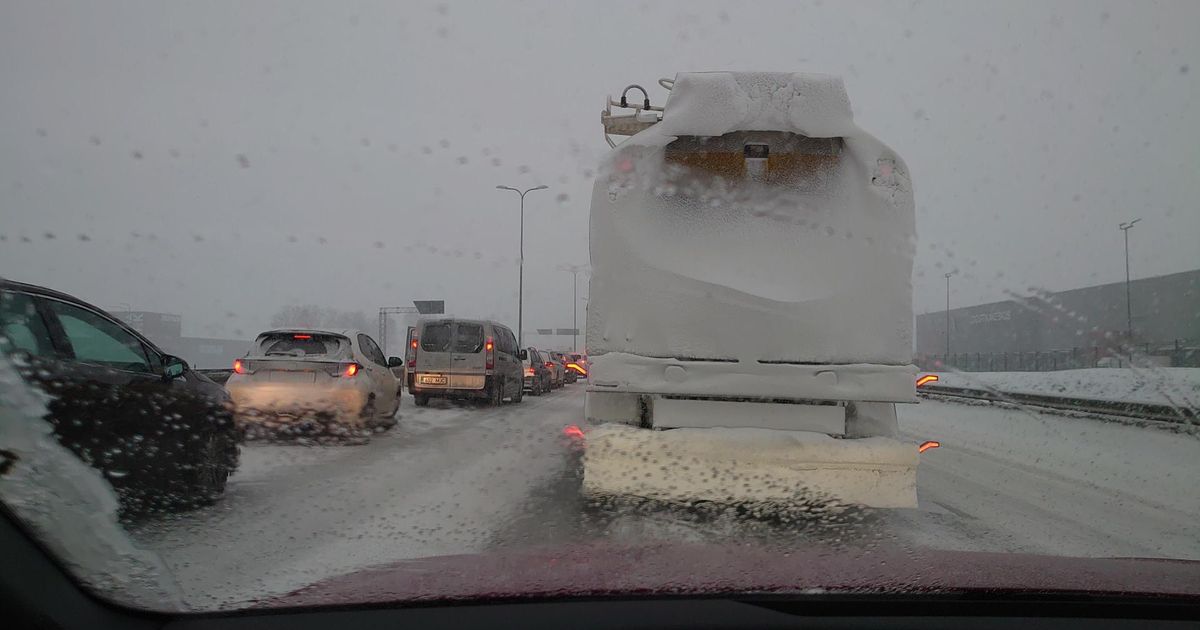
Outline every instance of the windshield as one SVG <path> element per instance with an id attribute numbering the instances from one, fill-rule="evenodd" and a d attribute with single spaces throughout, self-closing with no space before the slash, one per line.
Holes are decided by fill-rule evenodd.
<path id="1" fill-rule="evenodd" d="M 262 336 L 259 341 L 259 347 L 262 355 L 269 356 L 319 357 L 339 353 L 341 346 L 349 341 L 339 336 L 305 333 L 282 333 Z"/>
<path id="2" fill-rule="evenodd" d="M 945 593 L 1200 597 L 1200 177 L 1199 2 L 925 0 L 394 2 L 113 3 L 0 3 L 0 502 L 77 580 L 102 597 L 140 608 L 209 611 L 405 601 L 755 593 L 873 592 L 916 598 Z"/>

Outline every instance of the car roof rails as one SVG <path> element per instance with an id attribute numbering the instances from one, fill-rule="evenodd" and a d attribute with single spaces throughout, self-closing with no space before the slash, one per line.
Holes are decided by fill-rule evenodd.
<path id="1" fill-rule="evenodd" d="M 663 107 L 651 105 L 647 91 L 639 85 L 634 84 L 626 87 L 622 92 L 619 101 L 614 101 L 611 96 L 607 98 L 605 107 L 601 114 L 601 121 L 604 128 L 605 139 L 609 146 L 615 148 L 616 144 L 610 136 L 632 136 L 654 125 L 662 120 Z M 640 91 L 643 98 L 641 104 L 628 99 L 628 93 L 632 90 Z M 672 89 L 674 79 L 659 79 L 658 84 L 668 90 Z M 626 114 L 613 114 L 612 107 L 632 109 L 634 113 Z"/>

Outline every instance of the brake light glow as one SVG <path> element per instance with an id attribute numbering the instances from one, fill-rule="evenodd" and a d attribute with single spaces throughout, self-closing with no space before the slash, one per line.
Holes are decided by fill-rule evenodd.
<path id="1" fill-rule="evenodd" d="M 927 441 L 919 445 L 918 449 L 919 453 L 923 453 L 928 450 L 941 447 L 940 442 L 936 441 Z"/>
<path id="2" fill-rule="evenodd" d="M 485 347 L 485 369 L 494 369 L 494 339 L 490 337 L 486 339 L 484 349 Z"/>
<path id="3" fill-rule="evenodd" d="M 351 363 L 346 365 L 342 373 L 346 377 L 352 377 L 356 375 L 359 371 L 361 366 L 356 363 Z"/>
<path id="4" fill-rule="evenodd" d="M 563 434 L 567 437 L 573 439 L 580 439 L 584 438 L 584 433 L 581 428 L 576 425 L 568 425 L 563 430 Z"/>
<path id="5" fill-rule="evenodd" d="M 307 340 L 312 339 L 312 335 L 306 334 L 295 334 L 294 336 L 293 334 L 293 339 L 302 340 Z"/>
<path id="6" fill-rule="evenodd" d="M 241 359 L 236 359 L 233 363 L 232 368 L 234 373 L 239 374 L 245 374 L 246 370 L 245 366 Z"/>
<path id="7" fill-rule="evenodd" d="M 418 346 L 418 340 L 417 338 L 413 338 L 410 345 L 413 350 L 417 350 Z"/>
<path id="8" fill-rule="evenodd" d="M 532 367 L 526 367 L 524 371 L 524 375 L 527 376 L 534 376 L 534 371 Z"/>
<path id="9" fill-rule="evenodd" d="M 932 382 L 936 382 L 939 381 L 939 376 L 934 374 L 928 374 L 918 378 L 916 382 L 916 387 L 920 387 Z"/>
<path id="10" fill-rule="evenodd" d="M 419 343 L 418 337 L 412 337 L 410 344 L 410 348 L 409 357 L 407 363 L 407 367 L 410 369 L 415 369 L 416 365 L 416 359 Z"/>
<path id="11" fill-rule="evenodd" d="M 546 361 L 545 366 L 549 368 L 553 368 L 554 367 L 554 363 L 552 362 L 547 362 Z"/>

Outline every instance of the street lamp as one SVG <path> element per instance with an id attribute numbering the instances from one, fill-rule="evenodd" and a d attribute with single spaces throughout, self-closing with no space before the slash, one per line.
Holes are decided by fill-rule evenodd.
<path id="1" fill-rule="evenodd" d="M 1120 223 L 1118 227 L 1124 235 L 1126 283 L 1127 321 L 1127 336 L 1126 343 L 1129 344 L 1129 352 L 1130 360 L 1132 363 L 1132 348 L 1133 340 L 1132 315 L 1130 285 L 1129 241 L 1128 234 L 1130 229 L 1142 219 L 1138 218 L 1131 221 Z"/>
<path id="2" fill-rule="evenodd" d="M 522 325 L 523 323 L 523 234 L 524 198 L 526 194 L 533 191 L 547 189 L 549 186 L 542 185 L 527 189 L 523 191 L 517 188 L 501 185 L 497 185 L 496 189 L 509 190 L 518 193 L 520 197 L 520 231 L 519 268 L 518 321 L 518 348 L 523 347 Z"/>
<path id="3" fill-rule="evenodd" d="M 945 351 L 947 364 L 949 362 L 950 348 L 951 350 L 950 341 L 950 277 L 955 273 L 952 271 L 944 274 L 946 281 L 946 303 L 945 316 L 946 338 L 946 349 Z"/>
<path id="4" fill-rule="evenodd" d="M 577 307 L 579 300 L 577 293 L 577 273 L 587 271 L 587 267 L 582 265 L 560 265 L 559 270 L 572 273 L 573 277 L 573 319 L 572 323 L 573 337 L 573 344 L 572 348 L 573 352 L 578 352 L 577 341 L 578 328 L 577 311 Z"/>

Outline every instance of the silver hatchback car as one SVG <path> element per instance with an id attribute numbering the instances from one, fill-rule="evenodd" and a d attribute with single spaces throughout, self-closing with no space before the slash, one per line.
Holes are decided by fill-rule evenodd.
<path id="1" fill-rule="evenodd" d="M 393 370 L 404 365 L 399 357 L 386 358 L 372 338 L 363 332 L 354 330 L 282 329 L 260 333 L 248 355 L 235 361 L 232 374 L 226 384 L 237 410 L 237 417 L 251 435 L 291 431 L 294 425 L 311 424 L 314 419 L 327 419 L 348 433 L 389 427 L 395 424 L 394 416 L 401 404 L 400 391 L 401 379 L 397 378 Z"/>
<path id="2" fill-rule="evenodd" d="M 509 328 L 497 322 L 487 320 L 437 319 L 422 321 L 408 347 L 409 385 L 417 406 L 427 405 L 430 398 L 473 398 L 486 400 L 489 405 L 497 406 L 506 398 L 515 403 L 521 402 L 523 394 L 523 360 L 528 354 L 518 348 L 516 337 Z"/>

